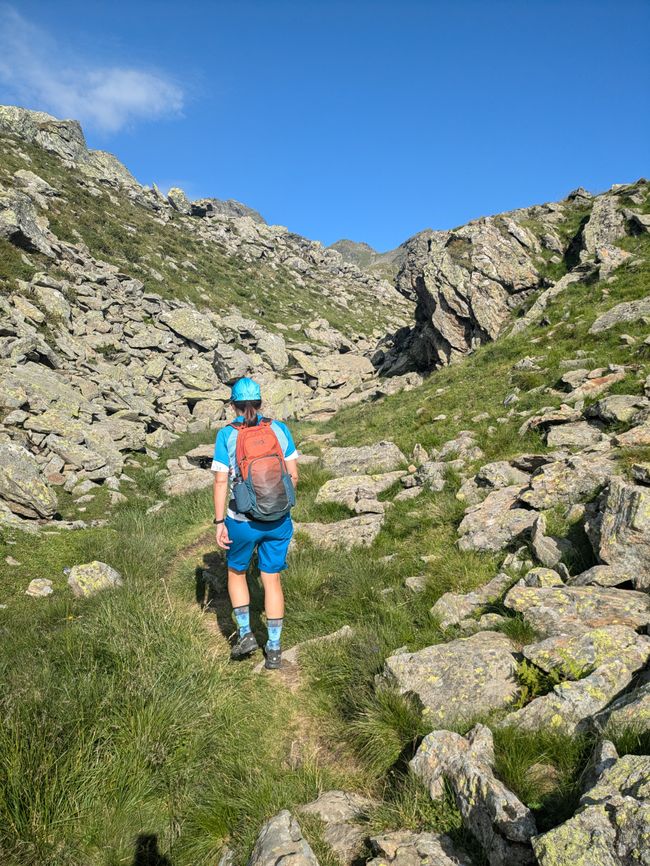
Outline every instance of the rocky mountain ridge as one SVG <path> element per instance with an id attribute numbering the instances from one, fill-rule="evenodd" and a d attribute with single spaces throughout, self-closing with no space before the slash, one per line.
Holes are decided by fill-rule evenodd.
<path id="1" fill-rule="evenodd" d="M 0 110 L 1 143 L 8 157 L 0 179 L 0 239 L 15 276 L 3 279 L 0 306 L 2 319 L 1 356 L 2 393 L 1 456 L 5 471 L 0 485 L 3 519 L 15 523 L 23 518 L 50 519 L 58 511 L 52 484 L 71 490 L 84 481 L 108 483 L 117 489 L 127 453 L 142 451 L 152 454 L 182 433 L 216 425 L 223 417 L 230 384 L 238 377 L 252 373 L 263 385 L 269 410 L 279 417 L 322 417 L 347 402 L 374 398 L 382 393 L 417 384 L 418 376 L 383 385 L 376 381 L 370 358 L 383 321 L 406 315 L 409 307 L 389 285 L 343 262 L 339 256 L 278 226 L 268 226 L 245 208 L 206 199 L 191 203 L 180 189 L 171 189 L 166 199 L 155 188 L 146 189 L 111 155 L 87 149 L 80 126 L 75 121 L 59 121 L 41 113 L 6 107 Z M 253 319 L 222 300 L 218 287 L 193 288 L 200 304 L 178 298 L 184 287 L 205 278 L 200 269 L 211 264 L 211 254 L 261 274 L 261 294 L 266 275 L 280 270 L 291 279 L 273 289 L 295 318 L 266 324 L 263 295 L 254 300 Z M 174 226 L 186 233 L 203 258 L 186 248 L 187 259 L 160 256 L 172 273 L 187 272 L 171 292 L 163 274 L 147 263 L 153 259 L 134 250 L 123 238 L 156 231 L 156 227 Z M 78 183 L 86 195 L 77 207 L 99 202 L 98 225 L 116 214 L 116 247 L 126 253 L 118 265 L 95 255 L 74 224 L 72 199 Z M 345 334 L 321 315 L 306 319 L 291 296 L 309 284 L 311 292 L 332 298 L 332 308 L 350 314 Z M 120 195 L 143 224 L 137 228 L 123 221 Z M 87 238 L 103 251 L 112 238 L 105 238 L 90 224 Z M 50 171 L 46 178 L 32 171 L 38 158 Z M 364 308 L 373 330 L 362 333 Z M 147 287 L 167 287 L 167 298 Z M 33 167 L 11 171 L 12 163 Z"/>
<path id="2" fill-rule="evenodd" d="M 629 255 L 616 244 L 624 236 L 647 231 L 649 218 L 639 207 L 645 200 L 647 182 L 642 179 L 635 184 L 617 185 L 595 197 L 580 187 L 561 202 L 535 206 L 475 220 L 452 231 L 425 231 L 406 241 L 404 260 L 395 281 L 399 292 L 416 301 L 415 326 L 401 330 L 388 339 L 374 361 L 383 372 L 399 374 L 409 370 L 428 370 L 448 364 L 512 328 L 520 328 L 535 318 L 542 319 L 545 300 L 560 293 L 571 282 L 604 279 Z M 527 309 L 540 292 L 542 300 L 527 313 Z"/>

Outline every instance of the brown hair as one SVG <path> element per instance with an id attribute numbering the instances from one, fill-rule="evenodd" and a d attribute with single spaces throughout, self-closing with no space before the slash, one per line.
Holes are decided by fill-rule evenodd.
<path id="1" fill-rule="evenodd" d="M 261 400 L 234 401 L 233 404 L 238 413 L 244 417 L 244 425 L 248 427 L 257 425 L 258 421 L 258 411 L 261 406 Z"/>

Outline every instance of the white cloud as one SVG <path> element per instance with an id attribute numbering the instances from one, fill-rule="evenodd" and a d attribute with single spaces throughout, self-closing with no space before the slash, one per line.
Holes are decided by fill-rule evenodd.
<path id="1" fill-rule="evenodd" d="M 154 119 L 179 113 L 183 106 L 183 91 L 176 83 L 160 73 L 126 66 L 100 66 L 76 58 L 69 61 L 66 49 L 55 42 L 46 32 L 31 24 L 10 5 L 0 3 L 0 83 L 3 87 L 2 101 L 19 101 L 27 107 L 49 111 L 59 117 L 79 119 L 82 123 L 106 133 L 115 132 L 137 119 Z"/>

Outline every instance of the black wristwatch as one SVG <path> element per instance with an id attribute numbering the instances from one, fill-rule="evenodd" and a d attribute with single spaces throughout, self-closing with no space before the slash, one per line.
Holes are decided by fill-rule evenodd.
<path id="1" fill-rule="evenodd" d="M 223 519 L 217 520 L 216 517 L 213 521 L 213 525 L 217 525 L 225 523 L 225 519 Z"/>

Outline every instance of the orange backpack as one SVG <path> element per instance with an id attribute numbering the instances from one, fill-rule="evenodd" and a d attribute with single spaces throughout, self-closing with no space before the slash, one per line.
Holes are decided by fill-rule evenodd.
<path id="1" fill-rule="evenodd" d="M 263 418 L 254 426 L 246 426 L 240 422 L 232 422 L 230 426 L 237 430 L 236 457 L 237 472 L 233 488 L 233 496 L 237 510 L 255 520 L 266 522 L 278 520 L 287 515 L 295 502 L 295 493 L 292 481 L 288 473 L 281 445 L 271 425 L 271 419 Z"/>

